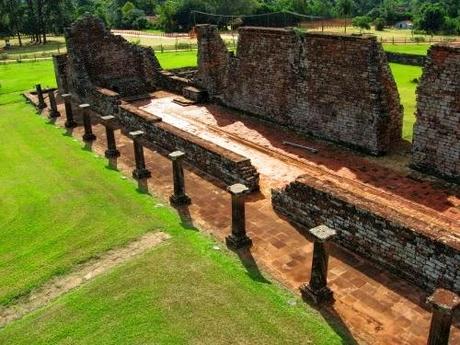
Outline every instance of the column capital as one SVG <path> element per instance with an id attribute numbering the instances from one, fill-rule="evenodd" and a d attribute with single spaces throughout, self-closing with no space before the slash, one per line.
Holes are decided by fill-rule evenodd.
<path id="1" fill-rule="evenodd" d="M 110 121 L 115 119 L 115 116 L 111 115 L 106 115 L 108 116 L 100 116 L 100 118 L 101 120 L 109 122 Z"/>
<path id="2" fill-rule="evenodd" d="M 331 239 L 336 236 L 337 232 L 337 231 L 325 225 L 321 225 L 316 227 L 309 230 L 309 233 L 314 237 L 315 241 L 321 242 L 325 242 Z"/>
<path id="3" fill-rule="evenodd" d="M 172 152 L 167 156 L 173 161 L 183 158 L 185 155 L 185 153 L 181 151 L 177 150 L 177 151 Z"/>
<path id="4" fill-rule="evenodd" d="M 145 133 L 141 130 L 136 130 L 138 131 L 133 131 L 129 132 L 129 136 L 133 138 L 134 139 L 136 139 L 142 137 L 144 134 Z"/>
<path id="5" fill-rule="evenodd" d="M 432 295 L 427 298 L 427 303 L 432 306 L 432 308 L 446 314 L 452 314 L 454 310 L 460 306 L 460 296 L 453 292 L 442 288 L 437 288 Z"/>
<path id="6" fill-rule="evenodd" d="M 231 194 L 236 196 L 240 196 L 245 194 L 250 190 L 245 185 L 238 183 L 236 184 L 234 184 L 228 187 L 227 186 L 227 191 Z"/>

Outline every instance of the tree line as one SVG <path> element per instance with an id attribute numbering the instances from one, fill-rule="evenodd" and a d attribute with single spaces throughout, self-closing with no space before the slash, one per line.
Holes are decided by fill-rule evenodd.
<path id="1" fill-rule="evenodd" d="M 355 18 L 354 25 L 366 28 L 374 23 L 378 29 L 402 20 L 412 20 L 417 29 L 432 33 L 460 34 L 460 0 L 55 0 L 0 0 L 0 36 L 16 36 L 21 44 L 23 35 L 28 35 L 33 42 L 46 43 L 48 33 L 61 34 L 66 26 L 85 13 L 90 13 L 101 18 L 108 27 L 123 29 L 157 29 L 169 32 L 178 31 L 189 31 L 196 23 L 211 22 L 223 27 L 236 26 L 244 24 L 278 26 L 295 25 L 306 18 L 294 14 L 327 18 Z M 229 16 L 209 16 L 195 12 L 196 11 Z M 272 15 L 248 17 L 247 15 L 259 15 L 268 13 Z"/>

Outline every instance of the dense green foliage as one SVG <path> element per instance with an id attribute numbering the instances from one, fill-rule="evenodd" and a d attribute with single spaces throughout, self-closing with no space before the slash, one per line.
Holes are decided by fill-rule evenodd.
<path id="1" fill-rule="evenodd" d="M 439 32 L 450 34 L 460 34 L 460 0 L 234 0 L 230 1 L 226 0 L 0 0 L 0 35 L 7 36 L 31 34 L 37 42 L 46 41 L 46 33 L 62 33 L 65 27 L 71 22 L 86 12 L 99 16 L 109 27 L 118 28 L 143 29 L 154 28 L 166 31 L 189 31 L 195 23 L 211 22 L 226 27 L 244 24 L 278 26 L 294 25 L 307 18 L 290 13 L 329 18 L 339 17 L 343 18 L 360 17 L 370 18 L 380 29 L 385 25 L 391 25 L 399 21 L 408 19 L 413 20 L 417 29 L 430 33 Z M 204 15 L 193 11 L 198 11 L 228 16 L 229 17 Z M 244 15 L 258 15 L 267 13 L 271 15 L 259 17 L 244 17 Z"/>

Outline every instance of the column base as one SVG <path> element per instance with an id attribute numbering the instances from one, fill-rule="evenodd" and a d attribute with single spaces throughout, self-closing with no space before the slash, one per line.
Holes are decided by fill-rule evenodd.
<path id="1" fill-rule="evenodd" d="M 90 133 L 85 133 L 82 138 L 86 142 L 91 142 L 96 140 L 96 136 L 94 134 Z"/>
<path id="2" fill-rule="evenodd" d="M 133 178 L 137 180 L 139 180 L 149 178 L 151 177 L 151 173 L 149 170 L 145 169 L 135 169 L 132 173 Z"/>
<path id="3" fill-rule="evenodd" d="M 65 124 L 65 128 L 71 129 L 69 128 L 74 128 L 78 127 L 78 125 L 75 121 L 71 120 L 73 121 L 66 121 Z"/>
<path id="4" fill-rule="evenodd" d="M 48 118 L 54 119 L 52 118 L 57 118 L 61 116 L 60 112 L 51 110 L 48 116 L 50 117 Z"/>
<path id="5" fill-rule="evenodd" d="M 105 157 L 109 159 L 112 158 L 116 158 L 120 157 L 120 152 L 116 149 L 109 149 L 105 151 Z"/>
<path id="6" fill-rule="evenodd" d="M 226 243 L 227 247 L 232 250 L 236 250 L 241 249 L 248 248 L 252 246 L 252 240 L 248 237 L 246 235 L 240 236 L 236 236 L 233 234 L 230 235 L 225 238 Z"/>
<path id="7" fill-rule="evenodd" d="M 313 290 L 308 283 L 306 283 L 300 287 L 300 291 L 303 299 L 306 301 L 316 305 L 326 304 L 330 304 L 334 302 L 333 292 L 327 286 L 322 288 L 318 290 Z"/>
<path id="8" fill-rule="evenodd" d="M 180 196 L 172 195 L 171 195 L 169 199 L 171 204 L 174 206 L 179 206 L 190 205 L 191 203 L 191 198 L 185 194 Z"/>
<path id="9" fill-rule="evenodd" d="M 41 110 L 47 107 L 48 106 L 44 103 L 38 103 L 37 108 Z"/>

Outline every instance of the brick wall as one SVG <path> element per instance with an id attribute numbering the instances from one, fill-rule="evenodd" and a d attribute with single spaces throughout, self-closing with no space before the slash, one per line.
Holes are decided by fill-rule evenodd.
<path id="1" fill-rule="evenodd" d="M 66 40 L 69 64 L 68 77 L 75 79 L 70 87 L 78 88 L 82 81 L 78 74 L 84 75 L 93 85 L 113 90 L 124 96 L 137 95 L 153 91 L 158 80 L 161 67 L 151 49 L 138 46 L 129 43 L 122 37 L 111 34 L 99 19 L 91 16 L 86 16 L 73 23 L 66 33 Z"/>
<path id="2" fill-rule="evenodd" d="M 227 185 L 231 185 L 237 183 L 245 184 L 250 190 L 254 191 L 259 189 L 259 175 L 249 159 L 198 137 L 190 133 L 181 130 L 169 124 L 162 122 L 160 118 L 153 115 L 128 104 L 122 104 L 119 109 L 119 113 L 115 114 L 125 131 L 142 129 L 145 133 L 145 140 L 168 153 L 176 150 L 180 150 L 187 153 L 184 159 L 192 166 L 196 167 L 203 172 L 212 176 Z"/>
<path id="3" fill-rule="evenodd" d="M 444 177 L 460 184 L 460 45 L 435 45 L 430 49 L 422 78 L 417 91 L 418 97 L 416 119 L 414 130 L 411 165 L 416 169 Z"/>
<path id="4" fill-rule="evenodd" d="M 281 190 L 272 190 L 272 203 L 275 210 L 285 216 L 291 221 L 306 229 L 322 224 L 338 230 L 338 235 L 335 241 L 340 245 L 369 259 L 420 286 L 426 289 L 442 286 L 460 293 L 460 239 L 436 227 L 420 226 L 415 219 L 410 227 L 408 219 L 400 218 L 395 215 L 384 214 L 371 203 L 356 199 L 348 193 L 342 193 L 335 188 L 307 176 L 302 176 Z"/>
<path id="5" fill-rule="evenodd" d="M 218 96 L 228 106 L 239 109 L 295 130 L 345 144 L 376 155 L 385 153 L 401 139 L 402 111 L 397 90 L 382 47 L 373 37 L 363 37 L 341 36 L 311 33 L 301 34 L 294 30 L 267 28 L 240 28 L 236 57 L 228 52 L 219 35 L 216 27 L 208 25 L 198 26 L 199 54 L 198 59 L 199 67 L 195 81 L 201 87 L 208 90 L 212 96 Z"/>
<path id="6" fill-rule="evenodd" d="M 389 62 L 416 66 L 424 66 L 426 59 L 426 57 L 422 55 L 419 55 L 402 53 L 386 52 L 386 55 Z"/>

